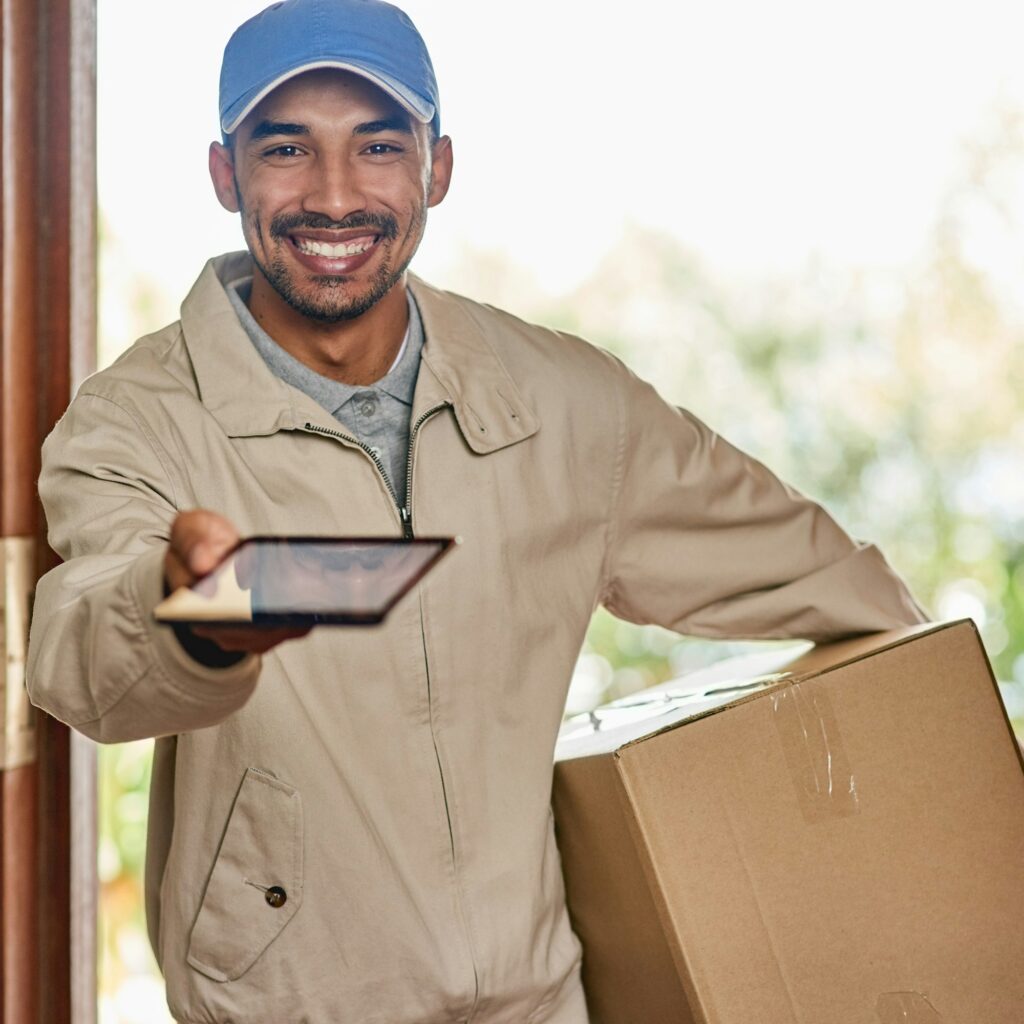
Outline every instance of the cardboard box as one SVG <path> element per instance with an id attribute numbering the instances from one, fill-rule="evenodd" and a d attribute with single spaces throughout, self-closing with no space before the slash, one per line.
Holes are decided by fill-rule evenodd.
<path id="1" fill-rule="evenodd" d="M 636 697 L 604 712 L 566 725 L 559 742 L 553 800 L 570 913 L 584 948 L 584 980 L 593 1024 L 1022 1024 L 1024 1020 L 1024 771 L 999 694 L 973 623 L 960 622 L 868 637 L 813 649 L 782 675 L 675 698 L 662 687 L 647 706 Z"/>

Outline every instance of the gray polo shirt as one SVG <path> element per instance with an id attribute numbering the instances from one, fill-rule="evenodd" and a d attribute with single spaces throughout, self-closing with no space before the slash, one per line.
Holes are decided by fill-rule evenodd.
<path id="1" fill-rule="evenodd" d="M 411 409 L 424 338 L 422 324 L 416 304 L 407 290 L 410 323 L 398 356 L 386 375 L 370 385 L 352 386 L 321 375 L 293 357 L 274 341 L 253 317 L 246 304 L 250 296 L 252 276 L 229 282 L 226 291 L 243 327 L 259 353 L 276 376 L 303 392 L 332 414 L 352 436 L 373 450 L 386 468 L 386 474 L 401 504 L 406 503 L 406 481 Z"/>

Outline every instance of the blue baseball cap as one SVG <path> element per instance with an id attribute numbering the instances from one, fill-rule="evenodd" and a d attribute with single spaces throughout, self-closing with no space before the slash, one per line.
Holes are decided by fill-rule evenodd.
<path id="1" fill-rule="evenodd" d="M 438 92 L 433 68 L 425 43 L 409 17 L 398 8 L 381 0 L 283 0 L 270 6 L 237 28 L 225 48 L 221 71 L 219 112 L 222 132 L 230 135 L 263 98 L 289 78 L 316 68 L 336 68 L 358 74 L 378 86 L 420 122 L 433 124 L 435 132 L 440 135 Z"/>

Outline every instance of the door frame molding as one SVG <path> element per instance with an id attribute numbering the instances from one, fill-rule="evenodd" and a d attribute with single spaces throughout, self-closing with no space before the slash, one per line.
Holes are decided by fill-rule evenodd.
<path id="1" fill-rule="evenodd" d="M 36 491 L 41 443 L 66 407 L 77 384 L 95 367 L 96 319 L 95 0 L 0 0 L 0 395 L 0 539 L 25 538 L 34 544 L 34 579 L 55 564 Z M 35 759 L 0 772 L 0 1010 L 4 1024 L 94 1024 L 96 1017 L 96 808 L 95 751 L 54 719 L 35 712 Z"/>

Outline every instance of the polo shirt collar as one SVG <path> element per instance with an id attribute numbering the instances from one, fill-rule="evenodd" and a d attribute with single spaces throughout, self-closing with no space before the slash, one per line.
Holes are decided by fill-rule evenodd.
<path id="1" fill-rule="evenodd" d="M 411 291 L 407 292 L 409 316 L 408 326 L 398 355 L 392 366 L 383 377 L 369 385 L 349 385 L 318 373 L 287 352 L 268 334 L 253 316 L 247 305 L 252 277 L 226 282 L 225 292 L 248 337 L 275 376 L 306 394 L 335 416 L 356 396 L 371 391 L 381 392 L 408 406 L 412 405 L 423 340 L 422 323 Z"/>

